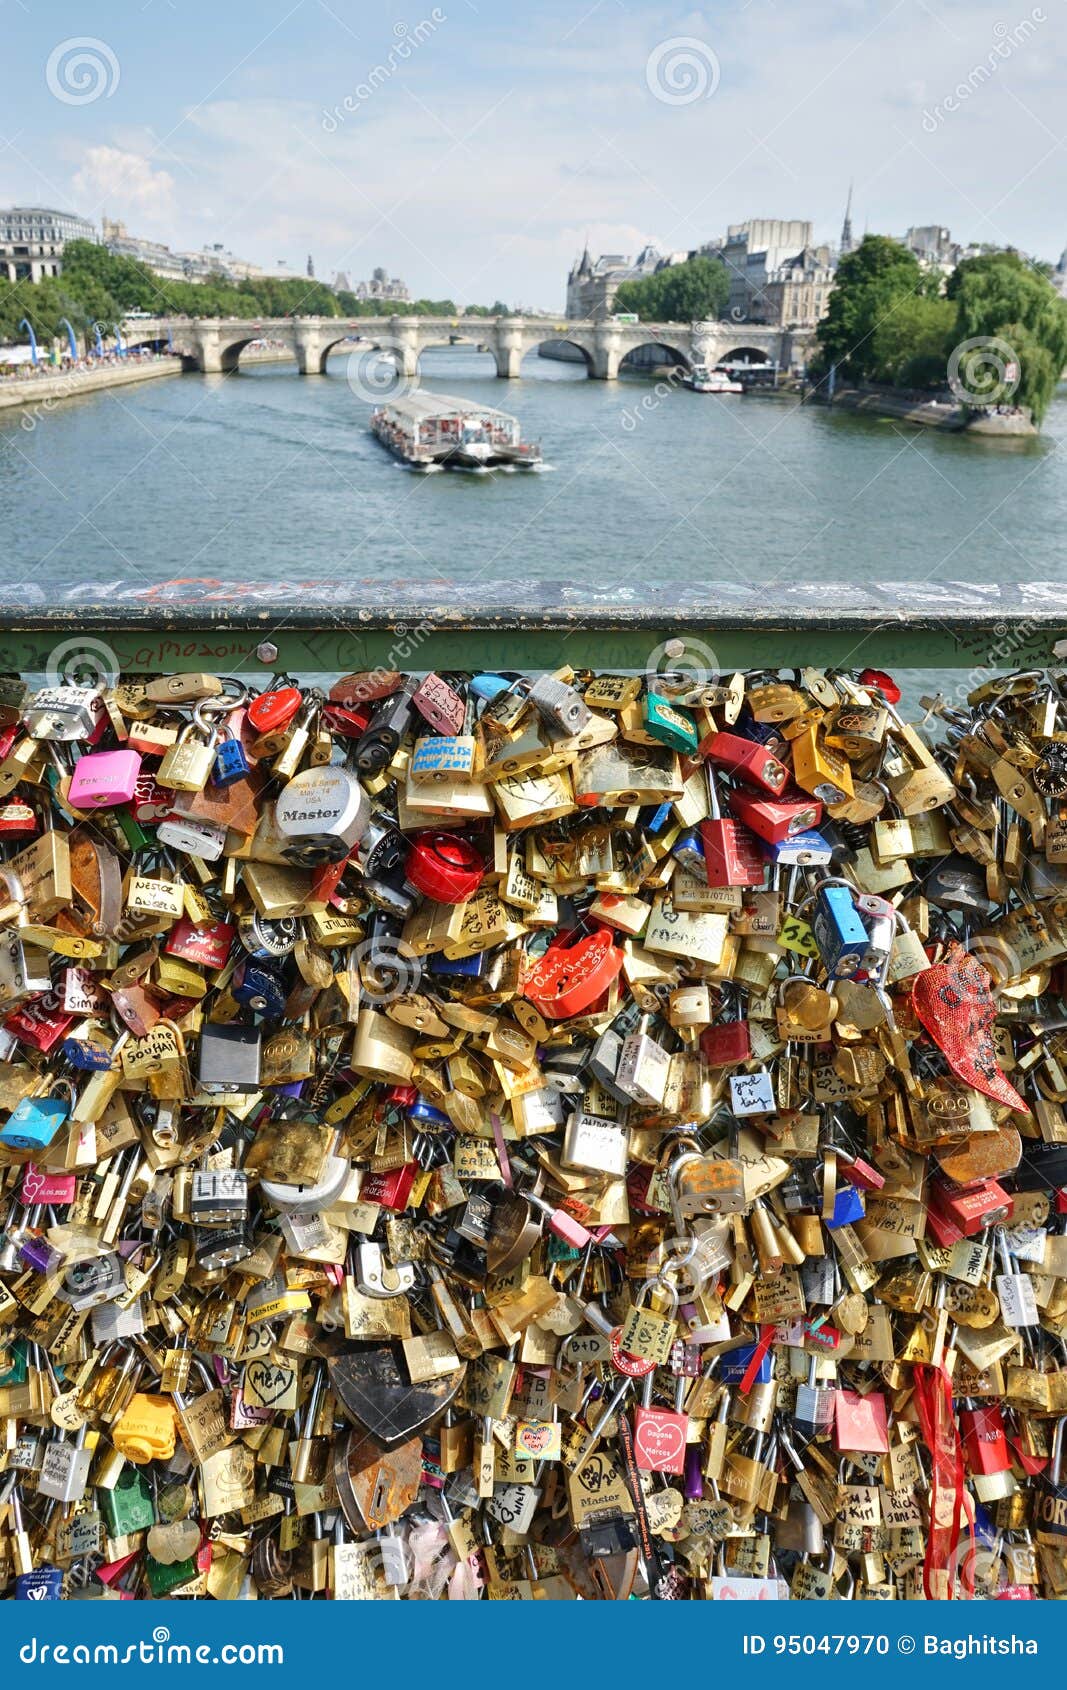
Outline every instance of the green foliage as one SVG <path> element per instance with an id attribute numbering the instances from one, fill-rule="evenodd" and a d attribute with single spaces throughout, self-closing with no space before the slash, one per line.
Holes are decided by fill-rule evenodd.
<path id="1" fill-rule="evenodd" d="M 816 331 L 821 351 L 819 363 L 824 370 L 836 364 L 839 374 L 861 380 L 878 380 L 880 366 L 872 342 L 887 323 L 892 323 L 900 306 L 925 292 L 921 268 L 914 254 L 884 236 L 867 236 L 855 251 L 845 256 L 839 264 L 827 314 Z"/>
<path id="2" fill-rule="evenodd" d="M 869 341 L 870 358 L 875 371 L 874 380 L 905 388 L 916 389 L 938 388 L 944 386 L 948 354 L 952 348 L 956 314 L 953 304 L 944 298 L 922 295 L 891 296 L 890 309 L 874 324 Z"/>
<path id="3" fill-rule="evenodd" d="M 729 277 L 725 266 L 719 260 L 697 257 L 679 265 L 666 267 L 639 281 L 624 282 L 618 289 L 615 298 L 615 309 L 620 312 L 636 312 L 643 322 L 688 322 L 721 317 L 729 296 Z"/>
<path id="4" fill-rule="evenodd" d="M 869 237 L 839 265 L 828 313 L 817 331 L 820 349 L 817 368 L 824 373 L 833 363 L 846 378 L 912 389 L 944 389 L 952 368 L 954 388 L 971 397 L 972 408 L 1011 401 L 1029 408 L 1036 423 L 1042 421 L 1067 361 L 1067 304 L 1054 292 L 1045 266 L 1030 262 L 1009 248 L 961 261 L 940 295 L 938 273 L 923 272 L 913 254 L 884 237 Z M 1015 365 L 1018 377 L 1005 374 Z"/>
<path id="5" fill-rule="evenodd" d="M 359 300 L 350 292 L 333 293 L 324 283 L 308 278 L 264 277 L 234 283 L 219 274 L 197 283 L 164 279 L 136 260 L 110 254 L 105 247 L 80 240 L 65 245 L 62 276 L 33 283 L 0 281 L 0 342 L 19 343 L 29 338 L 18 326 L 23 317 L 30 321 L 42 345 L 63 333 L 59 318 L 67 316 L 78 334 L 84 335 L 99 320 L 105 332 L 130 311 L 203 318 L 234 316 L 244 318 L 312 316 L 378 317 L 394 315 L 459 317 L 455 301 L 422 299 L 401 304 Z M 468 307 L 466 315 L 506 315 L 506 307 L 499 301 L 492 307 Z"/>
<path id="6" fill-rule="evenodd" d="M 956 344 L 977 340 L 1003 341 L 1005 347 L 991 349 L 990 363 L 1009 361 L 1018 364 L 1019 378 L 1013 402 L 1030 407 L 1035 423 L 1042 421 L 1067 361 L 1067 302 L 1060 298 L 1041 269 L 1029 264 L 1015 252 L 1003 251 L 961 262 L 951 279 L 948 293 L 957 305 Z M 992 403 L 1000 396 L 995 389 L 989 397 Z"/>

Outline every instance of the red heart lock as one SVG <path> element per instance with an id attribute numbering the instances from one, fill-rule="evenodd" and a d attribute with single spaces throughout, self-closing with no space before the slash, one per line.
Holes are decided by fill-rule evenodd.
<path id="1" fill-rule="evenodd" d="M 1031 1114 L 1028 1104 L 1010 1083 L 998 1064 L 992 1030 L 997 1012 L 991 989 L 991 976 L 981 963 L 955 942 L 949 945 L 945 959 L 916 976 L 912 990 L 912 1002 L 918 1017 L 956 1075 L 972 1088 L 1022 1114 Z"/>
<path id="2" fill-rule="evenodd" d="M 611 930 L 601 929 L 574 941 L 574 934 L 555 940 L 527 974 L 522 991 L 544 1017 L 554 1020 L 581 1014 L 590 1009 L 614 981 L 623 966 L 623 951 L 614 944 Z"/>
<path id="3" fill-rule="evenodd" d="M 634 1433 L 634 1446 L 636 1465 L 640 1470 L 650 1472 L 663 1472 L 680 1475 L 684 1472 L 688 1418 L 685 1413 L 639 1407 L 635 1410 Z"/>

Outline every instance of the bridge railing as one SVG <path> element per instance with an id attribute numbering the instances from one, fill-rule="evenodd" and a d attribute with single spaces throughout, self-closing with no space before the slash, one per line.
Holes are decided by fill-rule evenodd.
<path id="1" fill-rule="evenodd" d="M 1067 586 L 1045 581 L 1012 585 L 918 582 L 855 587 L 843 582 L 780 585 L 764 594 L 720 584 L 713 590 L 679 584 L 606 590 L 600 595 L 579 586 L 515 581 L 457 583 L 443 579 L 415 582 L 308 581 L 287 595 L 277 583 L 237 583 L 195 578 L 154 585 L 88 582 L 55 589 L 30 587 L 0 592 L 0 669 L 47 673 L 72 666 L 82 652 L 89 668 L 153 671 L 213 667 L 225 672 L 341 671 L 365 668 L 546 670 L 566 665 L 642 673 L 652 668 L 690 667 L 712 671 L 814 665 L 989 673 L 1048 664 L 1058 641 L 1067 641 Z"/>

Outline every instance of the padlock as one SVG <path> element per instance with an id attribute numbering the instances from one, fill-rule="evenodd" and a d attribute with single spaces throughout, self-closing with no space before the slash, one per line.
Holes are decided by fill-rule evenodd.
<path id="1" fill-rule="evenodd" d="M 201 792 L 206 785 L 211 773 L 215 751 L 215 732 L 213 728 L 200 726 L 194 720 L 181 731 L 176 743 L 163 757 L 156 775 L 159 784 L 179 792 Z"/>
<path id="2" fill-rule="evenodd" d="M 341 767 L 307 768 L 290 779 L 276 801 L 274 815 L 275 824 L 283 842 L 282 851 L 287 861 L 304 866 L 342 861 L 362 835 L 370 818 L 370 804 L 367 795 L 355 777 Z"/>
<path id="3" fill-rule="evenodd" d="M 80 759 L 72 775 L 67 793 L 68 801 L 75 809 L 95 808 L 127 803 L 132 799 L 136 790 L 141 768 L 141 755 L 133 750 L 116 750 L 90 754 Z"/>

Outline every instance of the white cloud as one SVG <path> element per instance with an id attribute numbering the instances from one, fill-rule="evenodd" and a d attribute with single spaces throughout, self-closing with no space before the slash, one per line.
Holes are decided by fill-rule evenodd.
<path id="1" fill-rule="evenodd" d="M 148 159 L 138 154 L 107 145 L 88 148 L 82 166 L 74 176 L 73 185 L 87 214 L 93 216 L 102 211 L 126 217 L 134 217 L 141 223 L 165 225 L 173 215 L 174 178 L 166 171 L 153 169 Z M 91 209 L 84 204 L 87 199 L 92 201 Z"/>

